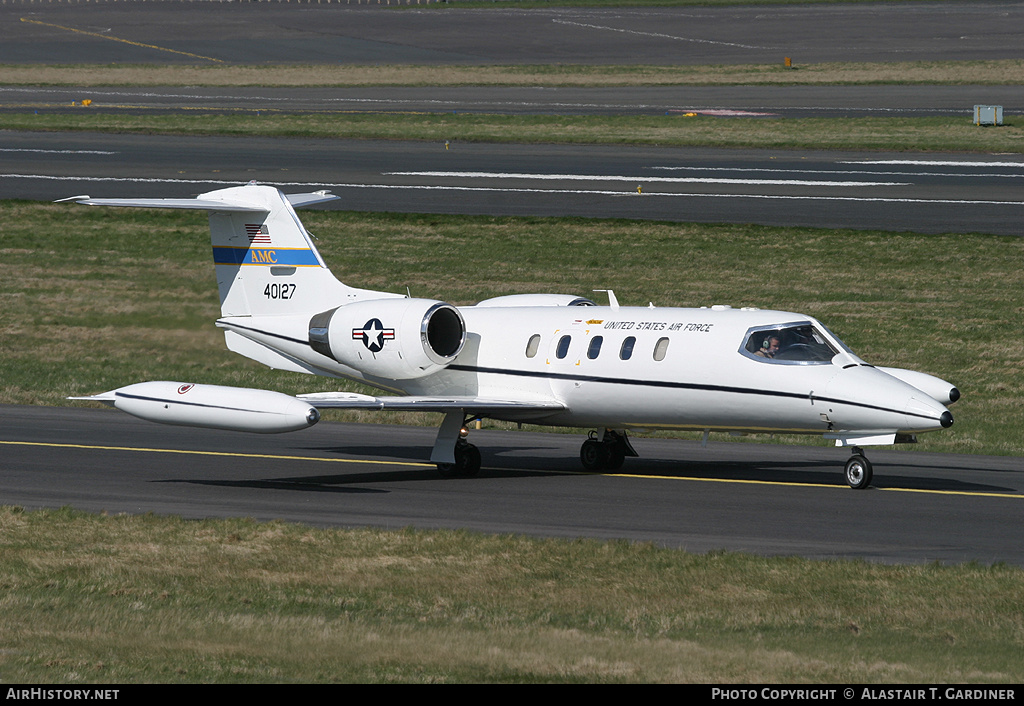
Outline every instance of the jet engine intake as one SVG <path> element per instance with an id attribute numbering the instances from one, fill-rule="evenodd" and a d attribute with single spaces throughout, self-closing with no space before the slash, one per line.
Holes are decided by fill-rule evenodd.
<path id="1" fill-rule="evenodd" d="M 361 301 L 344 305 L 313 316 L 309 324 L 308 340 L 313 350 L 342 364 L 372 376 L 396 380 L 422 377 L 445 367 L 457 357 L 465 343 L 466 327 L 462 315 L 456 307 L 440 301 L 408 298 L 390 298 Z"/>

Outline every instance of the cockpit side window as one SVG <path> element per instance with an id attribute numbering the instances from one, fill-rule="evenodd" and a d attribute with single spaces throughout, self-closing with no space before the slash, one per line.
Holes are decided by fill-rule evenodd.
<path id="1" fill-rule="evenodd" d="M 810 322 L 797 322 L 797 323 L 760 327 L 749 330 L 740 351 L 743 355 L 761 362 L 804 365 L 829 363 L 839 351 Z"/>
<path id="2" fill-rule="evenodd" d="M 527 358 L 534 358 L 537 354 L 541 338 L 540 334 L 533 334 L 528 341 L 525 353 Z"/>

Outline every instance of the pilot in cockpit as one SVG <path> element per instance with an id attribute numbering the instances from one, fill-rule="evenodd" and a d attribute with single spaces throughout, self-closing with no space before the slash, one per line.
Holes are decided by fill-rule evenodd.
<path id="1" fill-rule="evenodd" d="M 771 335 L 764 339 L 760 349 L 753 354 L 760 357 L 773 358 L 775 357 L 779 350 L 781 342 L 778 336 Z"/>

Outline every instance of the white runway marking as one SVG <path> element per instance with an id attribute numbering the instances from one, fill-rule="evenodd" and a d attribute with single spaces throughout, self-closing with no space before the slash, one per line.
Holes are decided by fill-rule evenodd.
<path id="1" fill-rule="evenodd" d="M 1024 206 L 1024 201 L 871 197 L 798 195 L 732 194 L 688 192 L 644 192 L 640 195 L 632 188 L 620 190 L 556 189 L 464 186 L 379 184 L 324 182 L 296 182 L 263 181 L 259 183 L 280 187 L 354 189 L 445 191 L 548 194 L 557 195 L 586 195 L 640 198 L 668 197 L 683 198 L 725 198 L 738 199 L 828 201 L 935 204 Z M 154 183 L 227 186 L 241 185 L 248 182 L 241 180 L 87 177 L 17 174 L 0 174 L 0 178 L 49 180 L 72 182 Z"/>
<path id="2" fill-rule="evenodd" d="M 980 167 L 1001 167 L 1020 168 L 1024 169 L 1024 162 L 966 161 L 930 160 L 876 160 L 872 161 L 862 160 L 838 162 L 842 164 L 887 165 L 935 166 Z"/>
<path id="3" fill-rule="evenodd" d="M 829 187 L 856 186 L 902 186 L 910 184 L 897 182 L 837 181 L 838 180 L 820 181 L 785 179 L 748 179 L 697 177 L 652 177 L 631 175 L 591 175 L 569 174 L 515 173 L 419 171 L 413 172 L 387 172 L 386 175 L 405 176 L 508 179 L 554 180 L 567 181 L 616 181 L 636 183 L 685 183 L 802 186 L 825 186 Z"/>
<path id="4" fill-rule="evenodd" d="M 799 174 L 854 175 L 889 176 L 922 176 L 968 178 L 1006 178 L 1011 179 L 1024 178 L 1024 170 L 1020 173 L 1003 173 L 983 172 L 971 173 L 907 170 L 903 171 L 849 170 L 827 170 L 732 167 L 655 166 L 649 168 L 655 171 L 731 172 L 754 173 L 764 172 L 778 174 L 794 173 Z M 973 166 L 984 166 L 1003 167 L 1011 164 L 1024 168 L 1024 163 L 974 163 Z M 892 164 L 897 166 L 906 162 L 839 162 L 839 164 Z M 941 162 L 932 162 L 926 164 L 942 166 Z M 959 165 L 963 164 L 972 165 L 972 163 L 949 163 Z"/>
<path id="5" fill-rule="evenodd" d="M 769 47 L 751 45 L 678 36 L 660 33 L 644 32 L 640 31 L 583 23 L 554 19 L 553 23 L 599 30 L 649 37 L 694 43 L 736 47 L 746 49 L 765 49 Z"/>
<path id="6" fill-rule="evenodd" d="M 62 154 L 83 154 L 106 155 L 111 155 L 118 154 L 118 152 L 97 150 L 64 150 L 44 149 L 22 148 L 0 148 L 0 152 L 13 152 L 20 153 L 24 152 L 31 153 Z"/>
<path id="7" fill-rule="evenodd" d="M 205 180 L 158 178 L 139 178 L 99 177 L 77 176 L 64 176 L 21 174 L 0 174 L 0 178 L 31 179 L 77 182 L 107 182 L 130 183 L 153 183 L 186 184 L 242 185 L 248 182 L 237 180 L 232 181 L 224 180 Z M 269 184 L 273 182 L 260 182 Z"/>
<path id="8" fill-rule="evenodd" d="M 482 187 L 409 185 L 334 184 L 339 188 L 363 188 L 485 192 L 602 195 L 638 198 L 661 197 L 708 198 L 743 198 L 771 200 L 849 201 L 854 202 L 911 203 L 974 205 L 1003 205 L 1024 206 L 1024 201 L 963 200 L 915 198 L 857 197 L 797 195 L 740 194 L 661 192 L 645 192 L 641 195 L 634 190 L 615 191 L 607 190 L 586 190 Z"/>

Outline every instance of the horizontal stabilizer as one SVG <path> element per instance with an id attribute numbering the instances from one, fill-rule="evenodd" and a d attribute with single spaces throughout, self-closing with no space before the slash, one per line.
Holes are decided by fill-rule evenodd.
<path id="1" fill-rule="evenodd" d="M 57 203 L 72 202 L 84 205 L 101 206 L 198 210 L 239 213 L 268 213 L 268 208 L 250 202 L 197 198 L 187 199 L 165 198 L 92 198 L 86 194 L 59 200 Z M 286 195 L 288 202 L 294 207 L 304 207 L 329 202 L 340 198 L 325 191 Z"/>
<path id="2" fill-rule="evenodd" d="M 319 192 L 286 195 L 287 200 L 296 208 L 300 208 L 326 203 L 341 198 L 326 191 L 317 191 Z"/>
<path id="3" fill-rule="evenodd" d="M 266 208 L 248 203 L 235 203 L 217 200 L 156 198 L 157 199 L 135 198 L 91 198 L 86 196 L 69 199 L 82 205 L 149 208 L 198 210 L 249 213 L 268 213 Z"/>

